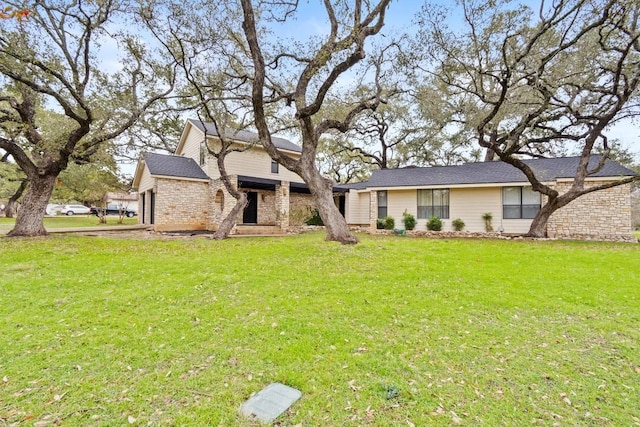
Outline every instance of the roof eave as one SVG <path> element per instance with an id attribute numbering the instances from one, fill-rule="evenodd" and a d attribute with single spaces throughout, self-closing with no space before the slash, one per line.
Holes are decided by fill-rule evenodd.
<path id="1" fill-rule="evenodd" d="M 152 178 L 172 179 L 177 180 L 196 181 L 205 182 L 209 182 L 211 178 L 202 178 L 188 177 L 172 175 L 150 174 Z"/>
<path id="2" fill-rule="evenodd" d="M 233 138 L 227 138 L 233 143 L 252 146 L 257 147 L 264 149 L 262 143 L 258 140 L 254 142 L 245 141 Z M 301 151 L 297 151 L 281 148 L 276 147 L 277 151 L 292 154 L 301 155 Z M 220 140 L 219 135 L 209 135 L 208 133 L 207 138 L 213 139 Z"/>
<path id="3" fill-rule="evenodd" d="M 132 189 L 137 191 L 138 187 L 139 187 L 142 176 L 144 170 L 145 162 L 143 158 L 140 158 L 136 166 L 136 169 L 134 173 L 134 176 L 132 184 Z"/>

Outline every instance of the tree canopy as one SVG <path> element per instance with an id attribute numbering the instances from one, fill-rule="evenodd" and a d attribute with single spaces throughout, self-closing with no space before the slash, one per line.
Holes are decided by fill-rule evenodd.
<path id="1" fill-rule="evenodd" d="M 154 60 L 155 56 L 139 35 L 128 32 L 127 23 L 133 23 L 129 1 L 111 0 L 96 3 L 55 1 L 35 3 L 27 20 L 0 20 L 0 149 L 10 154 L 27 177 L 29 185 L 14 227 L 9 236 L 45 234 L 41 219 L 57 178 L 70 162 L 88 162 L 102 145 L 116 138 L 133 125 L 141 115 L 170 93 L 174 85 L 173 69 Z M 50 126 L 41 113 L 44 109 L 55 110 L 59 116 Z M 109 56 L 112 62 L 103 61 L 101 53 L 114 48 L 118 54 Z M 19 2 L 6 2 L 12 7 L 19 8 Z"/>

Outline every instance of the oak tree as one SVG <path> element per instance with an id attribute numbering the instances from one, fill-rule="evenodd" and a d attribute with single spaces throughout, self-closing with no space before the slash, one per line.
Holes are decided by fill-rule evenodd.
<path id="1" fill-rule="evenodd" d="M 330 131 L 346 132 L 350 128 L 354 119 L 365 110 L 375 110 L 383 100 L 384 92 L 378 80 L 382 73 L 379 61 L 371 61 L 369 70 L 355 67 L 366 57 L 368 40 L 381 32 L 390 0 L 370 2 L 360 0 L 332 2 L 328 0 L 322 1 L 330 27 L 325 34 L 301 45 L 295 43 L 270 45 L 259 37 L 259 24 L 276 26 L 297 12 L 298 2 L 281 1 L 261 3 L 272 8 L 257 11 L 251 0 L 241 0 L 243 16 L 242 30 L 251 56 L 252 71 L 249 75 L 252 91 L 253 118 L 262 144 L 273 159 L 301 177 L 309 188 L 327 231 L 326 239 L 346 243 L 357 243 L 357 238 L 350 232 L 346 221 L 335 204 L 333 197 L 333 182 L 322 175 L 315 165 L 320 136 Z M 371 74 L 373 91 L 360 94 L 359 100 L 340 117 L 318 119 L 319 112 L 328 97 L 337 96 L 336 89 L 341 79 L 351 73 L 350 77 L 360 83 L 364 80 L 368 70 Z M 291 111 L 302 142 L 302 155 L 298 160 L 278 151 L 270 138 L 274 125 L 269 122 L 268 110 L 277 108 Z M 341 86 L 342 97 L 346 89 Z"/>
<path id="2" fill-rule="evenodd" d="M 10 154 L 28 178 L 29 184 L 11 236 L 32 236 L 46 234 L 42 220 L 57 177 L 72 162 L 85 162 L 103 145 L 117 137 L 134 124 L 141 114 L 171 92 L 173 85 L 173 68 L 156 64 L 150 50 L 137 36 L 128 33 L 129 5 L 126 0 L 109 0 L 94 2 L 71 2 L 52 0 L 35 2 L 29 12 L 28 19 L 0 21 L 0 73 L 4 84 L 0 97 L 0 149 Z M 38 111 L 43 105 L 65 115 L 56 128 L 42 130 Z M 18 9 L 18 2 L 5 2 Z"/>
<path id="3" fill-rule="evenodd" d="M 442 11 L 435 7 L 426 8 L 422 16 L 422 36 L 420 45 L 425 59 L 420 66 L 431 75 L 429 82 L 455 111 L 457 124 L 472 134 L 475 141 L 495 157 L 520 169 L 530 182 L 534 190 L 546 196 L 546 202 L 532 222 L 528 235 L 539 237 L 545 236 L 547 221 L 554 212 L 584 194 L 628 183 L 639 178 L 634 177 L 606 183 L 588 182 L 588 178 L 603 168 L 612 148 L 607 132 L 611 125 L 639 114 L 638 86 L 640 82 L 640 33 L 639 29 L 640 3 L 634 0 L 562 0 L 541 3 L 537 9 L 508 2 L 485 2 L 463 0 L 460 5 L 464 19 L 463 31 L 448 28 Z M 579 162 L 570 188 L 563 195 L 546 183 L 522 159 L 529 157 L 548 157 L 562 152 L 579 152 Z"/>

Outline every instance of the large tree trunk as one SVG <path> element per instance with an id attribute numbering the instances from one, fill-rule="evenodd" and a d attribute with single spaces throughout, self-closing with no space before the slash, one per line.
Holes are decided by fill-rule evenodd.
<path id="1" fill-rule="evenodd" d="M 50 199 L 56 179 L 56 175 L 36 175 L 30 178 L 28 189 L 23 201 L 21 208 L 18 213 L 14 228 L 6 235 L 15 237 L 24 236 L 24 237 L 37 236 L 42 236 L 47 234 L 43 224 L 43 220 L 47 204 Z"/>
<path id="2" fill-rule="evenodd" d="M 5 218 L 13 218 L 16 213 L 17 207 L 17 201 L 22 195 L 28 184 L 28 180 L 21 180 L 19 187 L 15 193 L 11 197 L 8 201 L 5 210 Z"/>
<path id="3" fill-rule="evenodd" d="M 239 192 L 235 205 L 231 211 L 224 219 L 221 223 L 217 230 L 212 237 L 213 239 L 218 240 L 226 239 L 230 233 L 247 204 L 247 195 L 243 192 Z M 234 197 L 236 196 L 232 194 Z"/>
<path id="4" fill-rule="evenodd" d="M 333 185 L 332 181 L 323 177 L 314 167 L 312 170 L 300 171 L 305 173 L 301 174 L 308 186 L 314 199 L 316 206 L 325 226 L 327 234 L 326 241 L 337 241 L 343 244 L 354 244 L 358 243 L 357 237 L 351 233 L 345 218 L 340 212 L 333 199 Z"/>
<path id="5" fill-rule="evenodd" d="M 526 235 L 530 237 L 541 238 L 547 237 L 547 224 L 550 217 L 553 213 L 564 205 L 559 204 L 557 199 L 550 199 L 547 203 L 543 205 L 538 213 L 532 221 L 529 231 Z"/>

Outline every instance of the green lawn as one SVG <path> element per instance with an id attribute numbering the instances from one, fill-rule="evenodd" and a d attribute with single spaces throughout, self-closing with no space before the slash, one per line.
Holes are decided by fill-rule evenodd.
<path id="1" fill-rule="evenodd" d="M 44 225 L 46 229 L 84 227 L 97 227 L 105 224 L 100 224 L 97 217 L 93 215 L 79 215 L 69 216 L 60 215 L 56 216 L 44 216 Z M 14 227 L 15 219 L 0 217 L 0 230 L 10 230 Z M 118 216 L 107 216 L 107 226 L 113 226 L 118 225 Z M 137 224 L 139 218 L 125 218 L 123 220 L 123 225 L 132 225 Z"/>
<path id="2" fill-rule="evenodd" d="M 0 425 L 225 425 L 253 425 L 238 416 L 238 405 L 268 384 L 279 381 L 301 390 L 304 396 L 280 419 L 281 425 L 330 426 L 407 426 L 496 425 L 631 426 L 640 424 L 640 245 L 542 241 L 440 240 L 362 236 L 360 245 L 346 246 L 324 242 L 321 233 L 283 238 L 241 238 L 219 242 L 206 239 L 151 241 L 61 235 L 30 239 L 0 239 Z"/>

